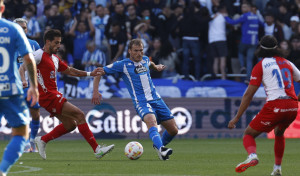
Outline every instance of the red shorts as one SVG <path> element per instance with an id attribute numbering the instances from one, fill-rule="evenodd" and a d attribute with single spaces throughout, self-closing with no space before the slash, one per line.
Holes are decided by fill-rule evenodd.
<path id="1" fill-rule="evenodd" d="M 63 95 L 59 92 L 48 92 L 46 96 L 40 97 L 39 102 L 40 105 L 44 108 L 50 113 L 50 117 L 52 117 L 56 115 L 57 114 L 61 114 L 62 112 L 62 108 L 65 101 L 66 103 L 67 99 L 63 97 Z"/>
<path id="2" fill-rule="evenodd" d="M 280 129 L 284 129 L 288 127 L 295 119 L 297 115 L 298 105 L 298 101 L 290 99 L 279 99 L 272 101 L 268 101 L 263 107 L 261 111 L 254 117 L 250 123 L 250 127 L 258 131 L 263 132 L 268 132 L 272 131 L 277 125 Z"/>

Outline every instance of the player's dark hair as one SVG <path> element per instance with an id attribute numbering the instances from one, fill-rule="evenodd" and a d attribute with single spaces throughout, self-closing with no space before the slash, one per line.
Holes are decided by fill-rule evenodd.
<path id="1" fill-rule="evenodd" d="M 44 34 L 44 42 L 45 44 L 47 39 L 48 40 L 53 41 L 55 37 L 61 37 L 61 32 L 59 30 L 55 29 L 51 29 L 47 30 Z"/>
<path id="2" fill-rule="evenodd" d="M 278 43 L 276 38 L 275 37 L 270 35 L 267 35 L 263 37 L 262 38 L 260 41 L 259 46 L 255 53 L 256 56 L 259 57 L 265 58 L 266 57 L 272 57 L 277 56 L 282 57 L 286 57 L 286 54 L 284 54 L 284 51 L 278 47 Z"/>
<path id="3" fill-rule="evenodd" d="M 132 46 L 135 45 L 143 45 L 143 42 L 139 39 L 135 39 L 131 40 L 128 46 L 129 49 L 132 49 Z"/>

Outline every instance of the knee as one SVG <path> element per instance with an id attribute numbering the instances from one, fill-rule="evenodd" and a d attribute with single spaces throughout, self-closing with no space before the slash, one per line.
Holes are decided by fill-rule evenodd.
<path id="1" fill-rule="evenodd" d="M 80 124 L 85 123 L 86 122 L 85 118 L 85 114 L 80 110 L 76 112 L 75 117 L 77 123 Z"/>
<path id="2" fill-rule="evenodd" d="M 76 129 L 77 125 L 77 124 L 74 120 L 70 120 L 66 123 L 64 123 L 64 126 L 67 131 L 70 132 Z"/>
<path id="3" fill-rule="evenodd" d="M 175 128 L 174 128 L 167 132 L 172 136 L 176 136 L 178 134 L 178 130 L 176 126 Z"/>

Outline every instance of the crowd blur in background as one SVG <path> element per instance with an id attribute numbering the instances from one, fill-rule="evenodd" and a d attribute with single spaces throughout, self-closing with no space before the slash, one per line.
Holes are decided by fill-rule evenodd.
<path id="1" fill-rule="evenodd" d="M 43 32 L 49 28 L 58 29 L 63 33 L 63 40 L 58 55 L 71 66 L 80 69 L 90 71 L 96 67 L 103 66 L 127 57 L 127 49 L 128 41 L 135 38 L 141 39 L 144 44 L 144 54 L 157 64 L 163 64 L 168 67 L 161 73 L 152 72 L 152 78 L 164 78 L 182 75 L 182 79 L 200 80 L 203 75 L 210 74 L 212 79 L 234 79 L 226 76 L 230 73 L 243 73 L 247 75 L 243 81 L 248 81 L 253 66 L 261 59 L 254 56 L 254 52 L 262 35 L 272 35 L 276 37 L 279 43 L 279 47 L 285 50 L 287 58 L 300 68 L 300 0 L 163 0 L 5 0 L 6 11 L 3 15 L 5 19 L 25 18 L 28 22 L 28 37 L 37 41 L 43 47 Z"/>

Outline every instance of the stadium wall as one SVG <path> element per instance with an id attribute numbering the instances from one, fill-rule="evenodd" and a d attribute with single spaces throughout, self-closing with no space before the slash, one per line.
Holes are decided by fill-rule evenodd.
<path id="1" fill-rule="evenodd" d="M 259 111 L 265 103 L 265 99 L 259 98 L 254 99 L 238 124 L 234 130 L 229 130 L 227 127 L 228 122 L 236 114 L 242 98 L 164 98 L 165 102 L 170 108 L 175 117 L 179 130 L 178 138 L 209 138 L 213 139 L 220 138 L 241 138 L 244 130 L 253 118 Z M 103 100 L 102 104 L 96 106 L 92 104 L 90 99 L 71 99 L 70 102 L 82 109 L 85 114 L 90 127 L 96 138 L 102 138 L 111 139 L 115 138 L 122 139 L 128 138 L 133 139 L 148 138 L 147 127 L 141 120 L 141 118 L 137 115 L 130 99 L 111 98 Z M 51 131 L 51 130 L 60 123 L 56 118 L 50 118 L 48 113 L 41 107 L 41 125 L 39 135 L 42 135 Z M 8 126 L 4 118 L 1 119 L 0 134 L 0 139 L 9 139 L 11 130 Z M 299 137 L 300 135 L 294 132 L 297 131 L 300 133 L 300 119 L 298 118 L 295 124 L 291 125 L 294 129 L 288 137 Z M 80 139 L 82 138 L 77 129 L 70 134 L 63 136 L 62 139 Z M 264 133 L 261 137 L 268 137 Z M 160 127 L 158 131 L 162 132 L 163 131 Z M 268 136 L 272 139 L 272 134 Z"/>

